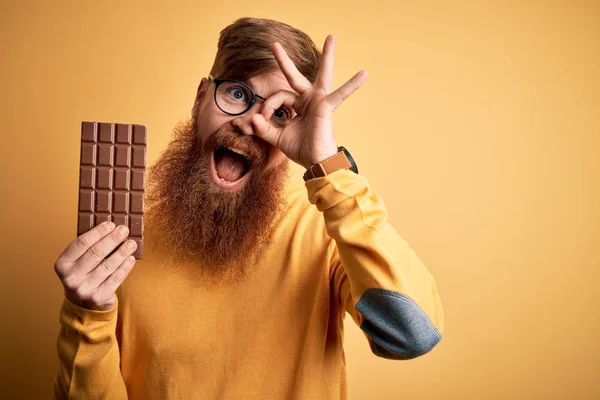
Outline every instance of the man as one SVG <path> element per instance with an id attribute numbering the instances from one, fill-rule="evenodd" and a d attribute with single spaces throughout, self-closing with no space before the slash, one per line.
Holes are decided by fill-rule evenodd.
<path id="1" fill-rule="evenodd" d="M 328 36 L 321 55 L 307 35 L 281 22 L 243 17 L 221 32 L 216 59 L 209 76 L 200 81 L 191 120 L 177 127 L 174 139 L 151 170 L 147 205 L 144 258 L 133 272 L 135 243 L 126 240 L 128 229 L 105 222 L 74 240 L 59 257 L 54 267 L 65 289 L 58 346 L 60 365 L 54 388 L 55 398 L 95 399 L 346 399 L 343 318 L 347 311 L 364 332 L 375 355 L 393 359 L 409 359 L 425 354 L 441 340 L 442 311 L 434 279 L 405 242 L 386 221 L 386 210 L 380 197 L 375 195 L 347 152 L 336 143 L 332 129 L 334 110 L 363 83 L 367 74 L 362 71 L 332 92 L 334 37 Z M 305 186 L 295 187 L 288 182 L 288 159 L 306 167 Z"/>

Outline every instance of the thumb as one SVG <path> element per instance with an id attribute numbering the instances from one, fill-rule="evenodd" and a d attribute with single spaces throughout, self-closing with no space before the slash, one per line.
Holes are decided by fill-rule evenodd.
<path id="1" fill-rule="evenodd" d="M 279 148 L 278 143 L 279 134 L 278 130 L 272 124 L 265 120 L 262 114 L 257 113 L 252 116 L 251 121 L 254 127 L 255 134 L 267 142 Z"/>

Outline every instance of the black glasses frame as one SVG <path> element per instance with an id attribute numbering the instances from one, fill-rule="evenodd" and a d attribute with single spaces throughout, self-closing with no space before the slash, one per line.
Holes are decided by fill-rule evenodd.
<path id="1" fill-rule="evenodd" d="M 257 98 L 264 101 L 267 99 L 255 93 L 249 85 L 244 82 L 238 80 L 230 79 L 218 79 L 214 78 L 210 73 L 207 79 L 215 83 L 214 98 L 215 103 L 220 110 L 226 114 L 236 116 L 243 114 L 252 108 L 255 103 Z M 220 85 L 225 82 L 233 82 L 241 85 L 245 87 L 252 94 L 252 98 L 248 106 L 244 111 L 237 113 L 231 113 L 224 110 L 219 104 L 217 100 L 217 92 Z"/>

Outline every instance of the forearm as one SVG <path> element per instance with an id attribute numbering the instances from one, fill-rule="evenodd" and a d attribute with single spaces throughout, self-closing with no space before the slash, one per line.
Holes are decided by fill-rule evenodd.
<path id="1" fill-rule="evenodd" d="M 116 338 L 117 306 L 108 311 L 93 311 L 82 308 L 65 299 L 62 306 L 60 316 L 61 327 L 57 343 L 57 347 L 59 359 L 59 369 L 54 384 L 54 399 L 127 399 L 127 394 L 124 382 L 120 373 L 120 359 L 118 343 Z"/>
<path id="2" fill-rule="evenodd" d="M 411 358 L 425 353 L 440 340 L 443 327 L 443 317 L 441 305 L 434 279 L 407 243 L 387 221 L 387 212 L 381 198 L 373 193 L 365 178 L 348 171 L 337 171 L 327 177 L 307 182 L 310 199 L 323 213 L 328 234 L 337 243 L 331 268 L 339 268 L 344 277 L 338 281 L 347 281 L 340 290 L 339 295 L 345 298 L 346 307 L 372 341 L 372 346 L 386 345 L 391 358 Z M 415 328 L 407 331 L 403 326 Z M 395 338 L 395 344 L 390 341 L 391 336 Z M 349 310 L 348 302 L 354 306 Z"/>

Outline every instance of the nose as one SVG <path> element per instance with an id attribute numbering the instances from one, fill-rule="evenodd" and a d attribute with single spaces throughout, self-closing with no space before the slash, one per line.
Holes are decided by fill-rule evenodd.
<path id="1" fill-rule="evenodd" d="M 251 121 L 252 116 L 260 111 L 262 106 L 261 104 L 255 103 L 251 108 L 243 114 L 235 117 L 231 120 L 231 124 L 238 130 L 242 133 L 246 135 L 255 135 L 255 130 L 254 126 Z"/>

